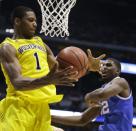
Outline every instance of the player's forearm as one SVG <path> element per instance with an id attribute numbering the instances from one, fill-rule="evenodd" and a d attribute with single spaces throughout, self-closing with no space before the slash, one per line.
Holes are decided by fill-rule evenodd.
<path id="1" fill-rule="evenodd" d="M 81 116 L 52 116 L 52 121 L 53 123 L 65 125 L 70 126 L 84 126 L 86 123 L 82 121 Z"/>
<path id="2" fill-rule="evenodd" d="M 85 100 L 89 101 L 87 100 L 92 101 L 99 101 L 105 99 L 105 96 L 103 94 L 103 88 L 99 88 L 101 89 L 98 89 L 90 93 L 87 93 L 85 97 Z"/>
<path id="3" fill-rule="evenodd" d="M 101 110 L 101 106 L 99 105 L 95 105 L 94 107 L 90 107 L 84 111 L 81 115 L 77 116 L 52 116 L 52 122 L 65 125 L 74 126 L 84 126 L 89 122 L 94 119 L 97 115 L 99 115 Z"/>
<path id="4" fill-rule="evenodd" d="M 45 77 L 33 79 L 34 78 L 19 78 L 12 80 L 12 83 L 15 89 L 20 90 L 29 90 L 41 88 L 43 86 L 45 86 L 51 84 L 49 80 L 48 82 L 48 79 L 45 75 Z"/>
<path id="5" fill-rule="evenodd" d="M 97 104 L 92 107 L 90 107 L 87 109 L 82 113 L 82 117 L 81 118 L 82 122 L 87 123 L 95 118 L 97 117 L 95 116 L 98 116 L 100 114 L 101 110 L 101 105 Z"/>

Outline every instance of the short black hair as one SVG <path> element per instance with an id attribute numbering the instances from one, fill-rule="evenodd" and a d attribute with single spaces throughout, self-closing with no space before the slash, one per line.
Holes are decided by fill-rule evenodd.
<path id="1" fill-rule="evenodd" d="M 106 59 L 109 60 L 113 61 L 117 68 L 120 74 L 121 70 L 121 64 L 117 59 L 111 58 Z"/>
<path id="2" fill-rule="evenodd" d="M 11 16 L 11 23 L 14 24 L 14 19 L 17 17 L 21 19 L 22 18 L 26 15 L 26 12 L 30 11 L 34 12 L 31 8 L 24 6 L 19 6 L 17 7 L 12 11 Z"/>

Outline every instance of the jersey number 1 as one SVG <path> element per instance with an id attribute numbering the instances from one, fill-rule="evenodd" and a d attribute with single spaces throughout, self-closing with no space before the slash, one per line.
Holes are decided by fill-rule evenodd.
<path id="1" fill-rule="evenodd" d="M 39 62 L 39 60 L 37 52 L 36 53 L 35 51 L 34 56 L 36 60 L 36 69 L 39 70 L 41 69 Z"/>

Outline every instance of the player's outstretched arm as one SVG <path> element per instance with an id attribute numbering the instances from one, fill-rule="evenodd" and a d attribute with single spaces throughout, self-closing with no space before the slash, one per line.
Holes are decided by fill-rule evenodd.
<path id="1" fill-rule="evenodd" d="M 77 79 L 74 79 L 73 75 L 77 75 L 77 72 L 71 72 L 72 68 L 73 67 L 69 67 L 63 70 L 59 71 L 57 69 L 57 63 L 48 75 L 41 78 L 35 78 L 37 79 L 23 77 L 21 74 L 21 67 L 18 60 L 16 56 L 16 51 L 14 47 L 13 47 L 9 44 L 5 44 L 0 48 L 1 60 L 3 67 L 8 75 L 10 79 L 10 80 L 14 87 L 18 90 L 30 90 L 34 89 L 39 88 L 42 86 L 51 84 L 60 85 L 73 86 L 74 84 L 72 83 L 77 81 Z"/>
<path id="2" fill-rule="evenodd" d="M 87 50 L 88 58 L 88 63 L 89 61 L 88 66 L 88 71 L 95 71 L 99 72 L 100 68 L 100 66 L 102 62 L 101 60 L 107 55 L 103 54 L 96 58 L 94 57 L 93 56 L 90 49 Z"/>
<path id="3" fill-rule="evenodd" d="M 128 90 L 129 86 L 127 82 L 124 78 L 120 78 L 113 80 L 112 83 L 109 88 L 103 88 L 97 89 L 91 92 L 86 94 L 85 99 L 85 100 L 88 104 L 90 101 L 95 101 L 106 100 L 111 97 L 114 96 L 115 96 L 126 90 Z"/>
<path id="4" fill-rule="evenodd" d="M 52 115 L 52 122 L 55 123 L 62 124 L 62 125 L 77 126 L 84 126 L 89 122 L 94 119 L 97 115 L 99 115 L 101 110 L 101 106 L 100 105 L 96 105 L 92 107 L 90 107 L 83 112 L 80 116 L 60 116 Z"/>

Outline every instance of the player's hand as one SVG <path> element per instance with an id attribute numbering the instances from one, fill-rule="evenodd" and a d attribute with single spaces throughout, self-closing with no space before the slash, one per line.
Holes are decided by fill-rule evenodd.
<path id="1" fill-rule="evenodd" d="M 88 66 L 88 70 L 91 71 L 95 71 L 99 72 L 102 61 L 101 60 L 107 55 L 103 54 L 96 58 L 92 56 L 91 50 L 89 49 L 87 50 L 88 58 L 88 63 L 89 61 Z"/>
<path id="2" fill-rule="evenodd" d="M 99 105 L 101 104 L 97 101 L 86 101 L 87 106 L 89 107 L 93 107 L 97 105 Z"/>
<path id="3" fill-rule="evenodd" d="M 60 70 L 58 69 L 58 65 L 57 62 L 46 77 L 46 79 L 50 84 L 61 85 L 70 86 L 74 86 L 75 84 L 73 83 L 78 81 L 78 80 L 76 76 L 78 75 L 78 72 L 77 71 L 73 71 L 73 67 L 71 66 L 68 67 L 64 69 Z"/>
<path id="4" fill-rule="evenodd" d="M 87 93 L 84 98 L 87 105 L 87 106 L 91 107 L 89 106 L 93 107 L 95 105 L 99 105 L 99 101 L 93 100 L 92 99 L 90 100 L 89 94 L 91 93 Z"/>

